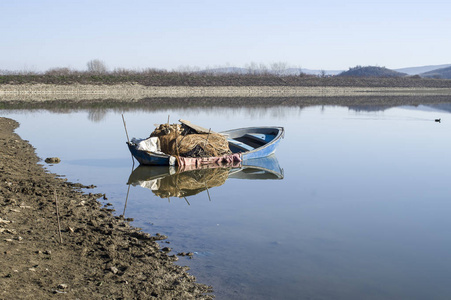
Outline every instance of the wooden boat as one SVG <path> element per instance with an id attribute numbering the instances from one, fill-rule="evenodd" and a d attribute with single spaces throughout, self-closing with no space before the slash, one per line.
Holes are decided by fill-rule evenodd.
<path id="1" fill-rule="evenodd" d="M 284 127 L 249 127 L 247 128 L 242 128 L 225 131 L 219 133 L 226 136 L 228 141 L 230 150 L 234 154 L 239 154 L 243 162 L 247 160 L 266 157 L 274 153 L 280 141 L 284 135 Z M 173 156 L 160 152 L 160 153 L 142 150 L 138 150 L 137 143 L 133 142 L 126 142 L 133 157 L 142 165 L 172 165 L 176 164 L 176 160 Z"/>

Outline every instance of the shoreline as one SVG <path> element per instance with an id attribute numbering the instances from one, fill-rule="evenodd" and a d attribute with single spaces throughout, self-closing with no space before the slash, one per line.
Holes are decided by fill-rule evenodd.
<path id="1" fill-rule="evenodd" d="M 129 220 L 119 216 L 113 216 L 113 210 L 108 203 L 103 207 L 97 199 L 104 197 L 103 194 L 85 193 L 81 190 L 92 187 L 69 182 L 57 175 L 51 173 L 40 163 L 33 147 L 13 132 L 20 125 L 12 119 L 0 117 L 0 217 L 0 278 L 0 299 L 44 299 L 59 296 L 65 299 L 86 298 L 94 299 L 115 298 L 135 299 L 164 298 L 195 299 L 213 299 L 212 288 L 196 282 L 195 277 L 187 273 L 188 268 L 173 264 L 178 258 L 156 243 L 167 238 L 158 234 L 152 236 L 130 225 Z M 58 230 L 56 206 L 58 206 L 61 230 Z M 60 231 L 62 239 L 62 244 L 59 237 Z"/>
<path id="2" fill-rule="evenodd" d="M 148 86 L 132 84 L 99 85 L 89 84 L 70 84 L 66 85 L 48 84 L 0 84 L 0 102 L 7 103 L 42 102 L 63 100 L 68 101 L 94 101 L 110 100 L 126 102 L 135 101 L 141 99 L 157 99 L 161 98 L 172 99 L 195 98 L 314 98 L 357 97 L 439 97 L 451 97 L 451 88 L 447 87 L 355 87 L 329 86 Z"/>

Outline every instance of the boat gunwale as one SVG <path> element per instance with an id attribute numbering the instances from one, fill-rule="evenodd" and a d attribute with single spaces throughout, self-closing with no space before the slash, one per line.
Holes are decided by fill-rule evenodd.
<path id="1" fill-rule="evenodd" d="M 256 152 L 266 148 L 272 145 L 282 138 L 283 138 L 284 132 L 284 127 L 278 126 L 263 126 L 261 127 L 248 127 L 229 130 L 220 132 L 220 133 L 225 134 L 229 132 L 233 132 L 243 130 L 250 130 L 246 134 L 252 133 L 251 129 L 274 129 L 278 130 L 278 132 L 273 139 L 269 142 L 261 146 L 245 152 L 240 152 L 241 155 L 243 155 Z M 253 132 L 256 133 L 260 133 L 258 132 Z"/>

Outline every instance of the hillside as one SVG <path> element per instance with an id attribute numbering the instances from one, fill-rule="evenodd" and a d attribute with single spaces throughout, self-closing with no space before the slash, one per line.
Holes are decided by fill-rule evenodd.
<path id="1" fill-rule="evenodd" d="M 430 65 L 426 66 L 410 67 L 402 68 L 398 69 L 394 69 L 395 71 L 408 74 L 409 75 L 417 75 L 439 69 L 444 68 L 451 67 L 451 64 L 444 64 L 442 65 Z"/>
<path id="2" fill-rule="evenodd" d="M 402 77 L 408 75 L 405 73 L 403 73 L 388 69 L 384 67 L 368 66 L 364 67 L 360 66 L 356 66 L 356 67 L 350 69 L 339 74 L 338 76 L 349 77 Z"/>
<path id="3" fill-rule="evenodd" d="M 443 68 L 420 74 L 421 77 L 430 78 L 449 79 L 451 79 L 451 67 L 446 67 L 448 68 Z"/>

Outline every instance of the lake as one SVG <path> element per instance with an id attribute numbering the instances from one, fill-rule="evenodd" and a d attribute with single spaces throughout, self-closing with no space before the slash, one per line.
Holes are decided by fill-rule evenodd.
<path id="1" fill-rule="evenodd" d="M 54 112 L 46 110 L 1 111 L 2 115 L 16 120 L 22 124 L 16 132 L 34 146 L 41 158 L 58 156 L 62 163 L 46 167 L 52 172 L 65 175 L 69 181 L 96 185 L 94 192 L 105 193 L 115 211 L 135 220 L 131 223 L 149 233 L 159 233 L 169 236 L 161 247 L 170 246 L 174 255 L 180 252 L 194 252 L 193 258 L 181 257 L 177 264 L 189 266 L 199 282 L 212 285 L 218 299 L 451 299 L 451 255 L 451 170 L 450 147 L 451 117 L 449 105 L 386 108 L 322 106 L 301 107 L 233 108 L 200 108 L 148 110 L 142 109 L 102 109 Z M 125 143 L 126 137 L 121 116 L 123 111 L 130 137 L 146 137 L 154 130 L 154 124 L 166 123 L 169 115 L 171 124 L 182 118 L 215 131 L 251 126 L 272 125 L 285 126 L 285 135 L 275 155 L 280 176 L 232 176 L 185 198 L 165 197 L 137 184 L 127 185 L 132 169 L 132 160 Z"/>

